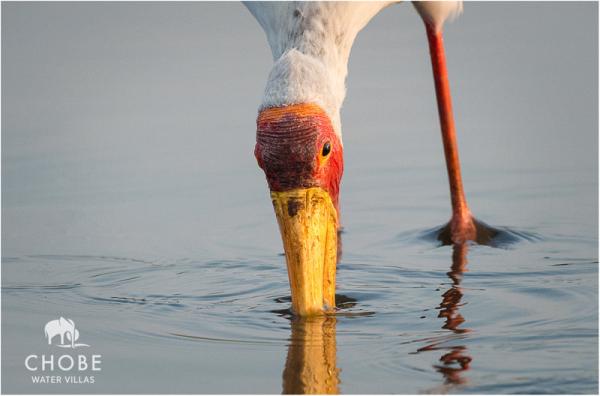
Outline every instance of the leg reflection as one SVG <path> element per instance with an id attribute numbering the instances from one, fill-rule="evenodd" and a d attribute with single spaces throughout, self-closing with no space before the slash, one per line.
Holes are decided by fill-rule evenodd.
<path id="1" fill-rule="evenodd" d="M 339 394 L 339 371 L 336 364 L 336 318 L 323 316 L 310 318 L 294 318 L 291 322 L 291 334 L 285 366 L 283 373 L 283 394 Z"/>
<path id="2" fill-rule="evenodd" d="M 452 281 L 452 287 L 442 295 L 442 301 L 438 308 L 440 310 L 438 317 L 446 318 L 442 329 L 447 329 L 451 331 L 455 334 L 463 334 L 471 331 L 468 329 L 458 327 L 466 321 L 459 311 L 463 294 L 462 289 L 460 286 L 463 274 L 466 270 L 468 246 L 467 244 L 455 244 L 453 247 L 452 264 L 451 269 L 447 274 Z M 444 376 L 446 384 L 463 384 L 467 382 L 466 378 L 463 378 L 462 374 L 469 369 L 472 358 L 468 353 L 467 347 L 462 345 L 452 346 L 445 346 L 443 345 L 447 339 L 439 340 L 424 347 L 420 348 L 417 352 L 438 350 L 449 351 L 440 357 L 441 364 L 434 365 L 434 368 Z"/>

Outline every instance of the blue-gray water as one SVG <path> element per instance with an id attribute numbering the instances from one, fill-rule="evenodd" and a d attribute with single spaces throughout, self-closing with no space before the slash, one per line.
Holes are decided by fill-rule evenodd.
<path id="1" fill-rule="evenodd" d="M 416 13 L 406 3 L 385 9 L 357 38 L 349 65 L 348 94 L 342 113 L 346 169 L 342 185 L 343 257 L 338 267 L 338 292 L 344 305 L 336 319 L 295 323 L 279 312 L 289 308 L 289 291 L 280 238 L 264 179 L 252 156 L 256 112 L 271 59 L 264 35 L 249 13 L 238 3 L 113 4 L 101 3 L 2 3 L 2 391 L 10 393 L 96 392 L 197 393 L 273 393 L 316 390 L 349 393 L 598 393 L 598 78 L 597 3 L 467 3 L 463 17 L 446 28 L 446 44 L 466 190 L 474 214 L 491 225 L 507 227 L 518 234 L 515 242 L 502 248 L 471 246 L 467 252 L 454 252 L 427 239 L 428 230 L 449 220 L 449 200 L 425 35 Z M 102 364 L 93 384 L 34 384 L 23 362 L 29 354 L 65 354 L 102 354 Z M 63 349 L 46 343 L 43 325 L 61 316 L 73 319 L 87 348 Z"/>

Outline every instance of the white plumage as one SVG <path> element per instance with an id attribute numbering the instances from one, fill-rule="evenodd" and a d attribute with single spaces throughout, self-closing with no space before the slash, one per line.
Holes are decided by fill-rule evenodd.
<path id="1" fill-rule="evenodd" d="M 245 2 L 246 6 L 264 29 L 273 54 L 274 64 L 268 78 L 262 102 L 259 111 L 265 108 L 301 103 L 314 103 L 323 108 L 329 116 L 337 134 L 341 137 L 340 109 L 345 96 L 345 83 L 348 61 L 352 45 L 358 32 L 381 10 L 394 2 Z M 450 1 L 448 2 L 415 2 L 415 6 L 423 19 L 440 29 L 447 18 L 455 15 L 462 10 L 462 1 Z"/>
<path id="2" fill-rule="evenodd" d="M 463 10 L 463 5 L 462 1 L 412 1 L 413 4 L 425 22 L 429 23 L 434 26 L 437 31 L 441 30 L 445 21 L 457 17 Z"/>

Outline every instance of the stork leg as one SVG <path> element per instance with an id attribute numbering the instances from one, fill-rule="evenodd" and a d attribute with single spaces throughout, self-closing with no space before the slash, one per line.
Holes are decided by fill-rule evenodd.
<path id="1" fill-rule="evenodd" d="M 431 24 L 425 23 L 427 32 L 435 86 L 442 137 L 449 181 L 452 209 L 452 217 L 447 226 L 442 229 L 438 237 L 444 244 L 461 243 L 471 240 L 480 243 L 486 243 L 494 235 L 488 235 L 492 229 L 476 221 L 471 214 L 466 200 L 462 181 L 456 135 L 446 63 L 443 41 L 443 35 L 441 30 L 437 31 Z"/>

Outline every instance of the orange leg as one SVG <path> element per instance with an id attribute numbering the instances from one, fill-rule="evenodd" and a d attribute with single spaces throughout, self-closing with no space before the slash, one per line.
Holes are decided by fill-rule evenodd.
<path id="1" fill-rule="evenodd" d="M 442 33 L 426 23 L 437 101 L 445 156 L 450 188 L 452 208 L 452 217 L 449 225 L 450 243 L 460 243 L 477 239 L 477 232 L 474 221 L 467 204 L 463 187 L 459 159 L 458 148 L 452 108 L 451 97 L 446 64 Z"/>

